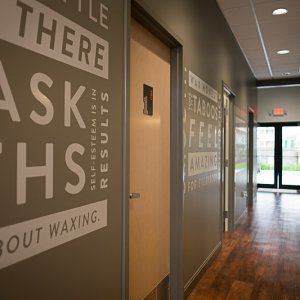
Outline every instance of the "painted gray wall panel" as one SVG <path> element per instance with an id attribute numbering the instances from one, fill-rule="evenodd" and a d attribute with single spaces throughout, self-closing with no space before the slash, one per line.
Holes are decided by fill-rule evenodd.
<path id="1" fill-rule="evenodd" d="M 121 197 L 122 179 L 122 108 L 123 62 L 123 1 L 93 1 L 93 8 L 88 8 L 89 1 L 83 1 L 80 10 L 77 1 L 1 1 L 0 52 L 1 70 L 0 85 L 0 97 L 2 104 L 0 111 L 0 175 L 1 179 L 0 198 L 0 265 L 1 299 L 121 299 L 122 202 Z M 46 178 L 52 178 L 52 154 L 53 158 L 53 189 L 50 180 L 46 184 L 44 174 L 26 180 L 27 192 L 21 187 L 19 197 L 16 189 L 20 184 L 16 175 L 21 173 L 22 158 L 28 166 L 23 167 L 48 165 Z M 19 121 L 12 109 L 7 109 L 7 103 L 12 96 L 19 115 Z M 39 22 L 43 22 L 40 12 L 44 15 L 43 31 L 39 47 L 38 36 Z M 57 236 L 49 229 L 59 222 L 60 226 Z M 22 17 L 25 23 L 23 35 L 19 29 Z M 80 58 L 80 40 L 85 49 Z M 62 44 L 65 25 L 66 45 Z M 52 32 L 53 49 L 51 51 L 50 28 Z M 100 6 L 103 11 L 103 17 L 100 23 Z M 23 246 L 23 238 L 25 234 L 27 247 Z M 47 185 L 51 192 L 44 194 Z M 24 157 L 24 146 L 28 152 Z M 67 54 L 61 52 L 64 47 Z M 104 61 L 108 61 L 107 69 Z"/>
<path id="2" fill-rule="evenodd" d="M 289 87 L 282 87 L 266 88 L 262 88 L 258 89 L 258 114 L 257 121 L 262 123 L 267 122 L 296 122 L 300 121 L 300 108 L 299 104 L 300 94 L 300 86 L 291 86 Z M 285 109 L 287 115 L 280 117 L 274 117 L 269 115 L 275 107 L 281 107 Z"/>
<path id="3" fill-rule="evenodd" d="M 189 109 L 189 93 L 195 94 L 209 103 L 213 103 L 203 95 L 192 92 L 189 86 L 189 79 L 188 72 L 191 71 L 205 82 L 220 95 L 222 91 L 222 80 L 224 80 L 236 94 L 235 105 L 247 114 L 247 104 L 256 109 L 256 91 L 254 78 L 240 50 L 217 5 L 214 1 L 192 1 L 170 0 L 163 1 L 143 0 L 138 2 L 145 8 L 165 27 L 179 37 L 183 44 L 184 62 L 185 72 L 183 77 L 186 81 L 185 88 L 186 97 L 184 101 L 186 113 L 184 117 L 186 139 L 185 160 L 189 153 L 214 151 L 213 147 L 207 150 L 208 134 L 204 135 L 203 140 L 204 145 L 200 150 L 197 144 L 197 137 L 195 143 L 188 147 L 188 139 L 190 132 L 190 119 L 195 120 L 195 138 L 199 133 L 199 123 L 203 122 L 206 129 L 209 123 L 216 127 L 218 132 L 220 124 L 216 121 L 196 114 Z M 189 283 L 190 279 L 198 272 L 202 264 L 221 239 L 221 225 L 220 178 L 209 184 L 193 191 L 187 192 L 188 177 L 186 175 L 186 189 L 184 207 L 184 275 L 185 284 Z M 208 173 L 194 176 L 197 180 L 208 176 Z M 210 173 L 220 175 L 220 167 L 218 161 L 217 170 Z M 220 150 L 219 140 L 215 149 L 219 158 Z"/>
<path id="4" fill-rule="evenodd" d="M 75 213 L 72 209 L 107 199 L 107 225 L 97 230 L 6 267 L 0 269 L 1 296 L 6 299 L 121 299 L 121 247 L 122 201 L 121 197 L 122 169 L 122 125 L 123 45 L 123 0 L 94 0 L 94 13 L 89 17 L 88 1 L 82 1 L 82 7 L 79 12 L 78 1 L 22 0 L 30 6 L 40 3 L 54 11 L 45 15 L 47 27 L 53 25 L 47 18 L 57 14 L 64 20 L 72 22 L 70 28 L 78 26 L 84 28 L 85 35 L 93 34 L 109 42 L 109 63 L 108 74 L 102 70 L 100 77 L 89 70 L 83 70 L 67 58 L 55 59 L 48 53 L 35 49 L 27 49 L 22 40 L 15 44 L 7 40 L 12 34 L 5 35 L 19 22 L 8 17 L 5 5 L 16 6 L 17 1 L 1 0 L 0 57 L 5 73 L 1 74 L 0 100 L 10 98 L 5 87 L 9 85 L 20 114 L 21 122 L 13 121 L 11 114 L 6 110 L 0 109 L 0 173 L 1 177 L 0 226 L 1 234 L 8 226 L 62 212 Z M 214 1 L 147 0 L 138 2 L 163 25 L 183 41 L 184 64 L 185 68 L 186 120 L 195 120 L 195 137 L 185 154 L 192 153 L 216 152 L 217 158 L 216 169 L 209 171 L 214 174 L 213 181 L 185 195 L 185 246 L 184 264 L 185 284 L 190 280 L 221 239 L 221 211 L 219 178 L 220 172 L 220 140 L 216 139 L 216 145 L 209 146 L 208 124 L 212 125 L 212 132 L 218 132 L 220 125 L 219 120 L 201 116 L 189 109 L 189 94 L 219 108 L 219 104 L 204 94 L 190 88 L 188 75 L 190 71 L 205 82 L 220 97 L 223 79 L 236 94 L 235 105 L 245 112 L 249 103 L 256 110 L 255 81 L 225 20 Z M 90 154 L 91 148 L 90 122 L 91 118 L 91 96 L 85 91 L 77 106 L 87 124 L 87 129 L 79 128 L 73 110 L 71 114 L 71 128 L 64 126 L 64 114 L 65 80 L 71 83 L 71 98 L 82 84 L 90 92 L 92 88 L 109 93 L 109 141 L 108 145 L 109 155 L 109 186 L 105 191 L 91 192 Z M 16 204 L 17 143 L 27 143 L 27 163 L 34 166 L 45 161 L 45 143 L 54 143 L 54 197 L 45 200 L 45 178 L 28 179 L 26 204 Z M 30 88 L 31 76 L 36 73 L 47 74 L 53 81 L 51 88 L 43 81 L 37 88 L 53 102 L 54 114 L 53 121 L 47 125 L 36 125 L 29 116 L 33 110 L 42 117 L 46 114 L 45 105 L 35 99 Z M 66 166 L 65 157 L 66 148 L 72 143 L 78 143 L 85 147 L 85 154 L 74 153 L 73 160 L 85 170 L 87 183 L 79 194 L 69 195 L 64 190 L 67 181 L 76 186 L 79 177 Z M 109 19 L 103 19 L 104 27 L 93 21 L 99 12 L 98 6 L 102 2 L 109 10 Z M 199 122 L 204 122 L 203 146 L 199 147 Z M 27 22 L 40 15 L 27 9 Z M 195 174 L 195 179 L 208 178 L 208 174 Z M 21 17 L 21 8 L 17 7 L 18 21 Z M 186 136 L 191 134 L 190 127 L 185 127 Z M 10 252 L 14 251 L 17 244 L 10 244 Z M 2 263 L 4 247 L 0 242 Z M 82 47 L 89 47 L 83 37 Z M 66 49 L 72 49 L 72 45 L 67 41 Z M 72 30 L 65 33 L 72 39 Z M 99 122 L 105 121 L 98 112 Z M 29 33 L 35 40 L 37 33 Z M 105 24 L 109 24 L 109 30 L 104 29 Z M 87 59 L 83 53 L 81 60 Z M 24 150 L 21 144 L 20 153 Z M 78 60 L 78 52 L 74 57 Z M 16 242 L 14 237 L 10 243 Z M 98 155 L 97 161 L 102 161 Z"/>

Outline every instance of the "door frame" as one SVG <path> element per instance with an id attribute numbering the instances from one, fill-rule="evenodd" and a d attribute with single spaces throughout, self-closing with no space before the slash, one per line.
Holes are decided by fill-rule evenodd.
<path id="1" fill-rule="evenodd" d="M 277 123 L 258 123 L 258 127 L 274 127 L 275 132 L 274 135 L 274 183 L 272 184 L 264 184 L 258 183 L 257 186 L 259 188 L 275 188 L 275 190 L 278 186 L 278 182 L 277 181 L 278 175 L 277 171 L 278 167 L 278 161 L 276 158 L 276 151 L 275 146 L 276 148 L 276 144 L 275 142 L 277 138 L 278 132 L 276 129 L 277 125 Z"/>
<path id="2" fill-rule="evenodd" d="M 278 142 L 278 146 L 280 146 L 280 152 L 281 156 L 279 160 L 280 167 L 279 172 L 279 188 L 283 189 L 287 189 L 300 190 L 300 185 L 286 185 L 282 184 L 282 178 L 283 180 L 282 171 L 282 161 L 283 157 L 282 148 L 282 127 L 295 126 L 299 126 L 300 129 L 300 123 L 298 122 L 287 122 L 285 123 L 278 123 L 281 125 L 279 135 L 280 133 L 280 141 Z"/>
<path id="3" fill-rule="evenodd" d="M 235 214 L 234 209 L 235 205 L 234 192 L 234 175 L 235 169 L 234 165 L 235 161 L 235 150 L 234 117 L 234 102 L 235 94 L 227 84 L 223 80 L 222 85 L 222 110 L 223 114 L 222 119 L 222 146 L 221 175 L 222 189 L 221 193 L 222 213 L 222 232 L 226 231 L 225 230 L 225 214 L 227 214 L 228 220 L 228 231 L 233 231 L 235 226 L 234 217 Z M 227 138 L 226 133 L 226 116 L 225 97 L 226 93 L 229 99 L 228 115 L 229 121 L 229 141 L 228 139 L 229 146 L 228 150 L 231 155 L 229 155 L 228 162 L 226 162 L 225 143 Z M 225 212 L 225 187 L 226 183 L 225 178 L 226 169 L 226 164 L 228 164 L 228 185 L 227 189 L 228 193 L 228 210 L 229 211 Z"/>
<path id="4" fill-rule="evenodd" d="M 249 105 L 248 110 L 248 193 L 247 206 L 252 208 L 253 204 L 253 200 L 254 180 L 254 130 L 254 110 Z"/>
<path id="5" fill-rule="evenodd" d="M 257 184 L 257 187 L 267 188 L 271 188 L 288 189 L 300 190 L 300 185 L 283 185 L 282 182 L 282 127 L 289 126 L 299 126 L 300 128 L 300 123 L 298 122 L 279 122 L 273 123 L 275 122 L 271 123 L 258 123 L 258 127 L 274 127 L 275 129 L 275 137 L 274 144 L 275 142 L 274 151 L 274 184 Z"/>
<path id="6" fill-rule="evenodd" d="M 171 88 L 170 95 L 170 299 L 175 300 L 183 299 L 184 290 L 183 271 L 183 167 L 183 42 L 171 31 L 151 12 L 138 1 L 125 0 L 125 12 L 124 37 L 125 51 L 124 56 L 125 60 L 123 77 L 125 81 L 123 93 L 124 97 L 123 102 L 123 195 L 123 219 L 122 264 L 123 268 L 122 273 L 122 300 L 127 300 L 129 296 L 129 200 L 130 132 L 130 43 L 130 25 L 131 17 L 135 19 L 170 48 L 171 52 L 170 61 L 171 68 L 170 81 Z"/>

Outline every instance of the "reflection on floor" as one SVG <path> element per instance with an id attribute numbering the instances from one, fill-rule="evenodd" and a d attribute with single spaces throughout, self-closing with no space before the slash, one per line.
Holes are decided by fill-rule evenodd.
<path id="1" fill-rule="evenodd" d="M 283 185 L 287 185 L 298 186 L 300 181 L 300 172 L 298 171 L 282 171 L 282 183 Z M 258 173 L 257 174 L 257 183 L 262 184 L 274 184 L 274 170 L 262 170 Z"/>
<path id="2" fill-rule="evenodd" d="M 188 298 L 188 300 L 210 299 L 215 300 L 222 299 L 233 300 L 262 299 L 268 300 L 275 299 L 293 299 L 300 300 L 300 194 L 268 193 L 258 193 L 256 206 L 248 214 L 236 231 L 225 235 L 222 249 L 218 257 L 204 275 Z"/>

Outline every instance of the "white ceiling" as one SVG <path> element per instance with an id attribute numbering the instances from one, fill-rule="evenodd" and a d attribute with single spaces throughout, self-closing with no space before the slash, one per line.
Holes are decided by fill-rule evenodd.
<path id="1" fill-rule="evenodd" d="M 217 0 L 217 1 L 251 68 L 257 80 L 271 79 L 292 78 L 300 77 L 300 0 Z M 289 11 L 286 15 L 274 16 L 272 14 L 273 10 L 279 8 L 285 8 Z M 291 53 L 284 55 L 280 55 L 275 52 L 283 49 L 289 49 Z M 287 72 L 291 75 L 282 75 Z"/>

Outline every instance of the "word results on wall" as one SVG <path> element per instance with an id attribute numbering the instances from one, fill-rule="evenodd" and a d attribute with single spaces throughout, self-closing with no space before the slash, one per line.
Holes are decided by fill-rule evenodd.
<path id="1" fill-rule="evenodd" d="M 31 0 L 2 0 L 0 4 L 0 164 L 0 177 L 5 179 L 1 182 L 0 197 L 0 269 L 23 260 L 107 226 L 107 204 L 109 200 L 110 180 L 110 93 L 108 84 L 109 80 L 109 42 L 100 37 L 101 33 L 109 30 L 109 7 L 100 1 L 97 18 L 89 12 L 84 22 L 97 22 L 101 30 L 96 34 L 79 25 L 81 21 L 75 22 L 64 16 L 64 10 L 60 13 L 37 1 Z M 78 1 L 77 11 L 81 12 L 81 1 Z M 68 10 L 66 1 L 62 1 Z"/>
<path id="2" fill-rule="evenodd" d="M 184 70 L 188 77 L 186 83 L 184 118 L 184 146 L 185 150 L 184 161 L 185 187 L 185 193 L 191 192 L 203 187 L 214 183 L 218 181 L 220 176 L 218 171 L 220 163 L 220 108 L 221 102 L 217 92 L 211 87 L 191 71 Z"/>

